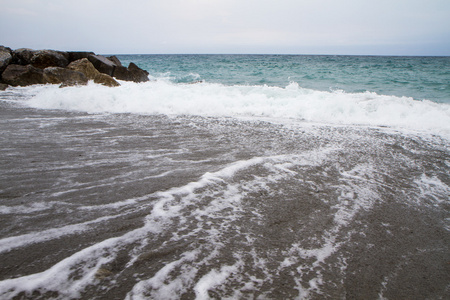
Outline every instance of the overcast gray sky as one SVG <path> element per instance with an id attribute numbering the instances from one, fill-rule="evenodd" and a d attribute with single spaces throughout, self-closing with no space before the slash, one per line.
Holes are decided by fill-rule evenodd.
<path id="1" fill-rule="evenodd" d="M 103 54 L 168 53 L 210 53 L 315 54 L 410 55 L 450 55 L 450 0 L 148 0 L 0 0 L 0 43 L 13 49 L 25 47 L 35 49 L 88 50 Z"/>

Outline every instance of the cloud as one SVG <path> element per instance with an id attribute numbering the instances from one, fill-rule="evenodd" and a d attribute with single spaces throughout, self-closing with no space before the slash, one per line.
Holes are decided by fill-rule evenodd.
<path id="1" fill-rule="evenodd" d="M 257 0 L 185 0 L 144 1 L 134 0 L 123 1 L 113 0 L 80 1 L 56 0 L 0 0 L 3 9 L 0 13 L 0 35 L 4 44 L 13 47 L 91 49 L 97 52 L 120 53 L 184 53 L 192 51 L 202 53 L 236 51 L 295 53 L 303 53 L 314 50 L 320 53 L 341 54 L 342 49 L 357 54 L 350 49 L 376 49 L 377 54 L 388 54 L 396 49 L 410 49 L 407 54 L 414 54 L 414 49 L 433 49 L 437 52 L 444 53 L 449 50 L 450 30 L 450 1 L 446 0 Z"/>

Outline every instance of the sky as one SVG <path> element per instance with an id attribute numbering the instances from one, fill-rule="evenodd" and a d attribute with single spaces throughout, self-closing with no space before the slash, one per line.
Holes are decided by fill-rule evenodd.
<path id="1" fill-rule="evenodd" d="M 92 51 L 99 54 L 298 54 L 363 55 L 450 55 L 450 0 L 146 0 L 0 0 L 0 44 L 12 48 L 52 49 L 70 51 Z"/>

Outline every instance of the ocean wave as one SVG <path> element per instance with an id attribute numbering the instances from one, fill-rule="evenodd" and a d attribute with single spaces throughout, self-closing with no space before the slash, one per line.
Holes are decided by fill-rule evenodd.
<path id="1" fill-rule="evenodd" d="M 122 86 L 117 88 L 109 88 L 93 84 L 83 87 L 71 87 L 63 89 L 48 85 L 23 88 L 31 97 L 25 103 L 33 108 L 50 109 L 59 109 L 92 113 L 125 113 L 148 114 L 187 115 L 214 117 L 242 117 L 290 119 L 331 124 L 385 126 L 431 132 L 446 136 L 450 135 L 450 105 L 426 100 L 419 101 L 409 97 L 400 97 L 377 94 L 373 92 L 349 93 L 340 90 L 322 91 L 302 88 L 298 83 L 292 82 L 284 88 L 269 86 L 234 85 L 230 86 L 219 84 L 200 82 L 193 84 L 177 84 L 167 80 L 157 80 L 141 84 L 121 82 Z"/>

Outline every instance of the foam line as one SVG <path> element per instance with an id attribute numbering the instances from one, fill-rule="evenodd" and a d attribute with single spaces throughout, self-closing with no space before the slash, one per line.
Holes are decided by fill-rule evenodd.
<path id="1" fill-rule="evenodd" d="M 426 131 L 450 137 L 450 104 L 437 103 L 426 100 L 419 101 L 411 98 L 376 94 L 372 92 L 356 93 L 346 93 L 342 91 L 327 92 L 302 88 L 295 81 L 284 88 L 264 86 L 245 86 L 241 85 L 227 86 L 219 84 L 205 83 L 187 85 L 170 83 L 163 79 L 141 84 L 124 82 L 121 87 L 112 89 L 92 84 L 85 87 L 72 87 L 61 89 L 51 86 L 28 87 L 30 100 L 24 103 L 33 107 L 47 109 L 59 109 L 97 113 L 124 113 L 209 116 L 222 117 L 243 117 L 289 119 L 336 124 L 382 126 L 388 126 L 422 131 Z"/>
<path id="2" fill-rule="evenodd" d="M 106 216 L 93 220 L 82 223 L 74 224 L 69 225 L 58 228 L 54 228 L 45 230 L 40 232 L 32 232 L 27 234 L 5 238 L 0 240 L 0 253 L 5 252 L 12 250 L 16 248 L 23 247 L 32 244 L 46 241 L 68 235 L 79 233 L 85 231 L 89 229 L 91 225 L 109 220 L 118 217 L 116 216 Z"/>

